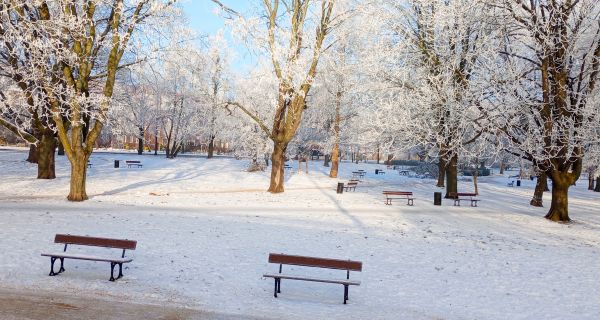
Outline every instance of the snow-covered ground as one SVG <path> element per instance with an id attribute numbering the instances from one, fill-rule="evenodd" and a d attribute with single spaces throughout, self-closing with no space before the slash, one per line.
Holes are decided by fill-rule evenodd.
<path id="1" fill-rule="evenodd" d="M 149 303 L 171 303 L 214 312 L 280 319 L 598 319 L 600 312 L 600 194 L 587 191 L 584 180 L 571 190 L 570 213 L 575 223 L 561 224 L 549 222 L 542 218 L 548 208 L 533 208 L 528 205 L 535 182 L 524 181 L 522 187 L 507 187 L 508 177 L 480 177 L 481 207 L 453 207 L 451 201 L 445 200 L 442 207 L 433 206 L 433 192 L 438 191 L 432 180 L 404 177 L 375 164 L 342 164 L 340 181 L 350 178 L 352 170 L 363 169 L 369 173 L 355 192 L 335 194 L 336 180 L 328 178 L 321 162 L 312 162 L 309 174 L 297 173 L 296 166 L 286 174 L 286 193 L 274 195 L 267 193 L 268 173 L 248 173 L 243 170 L 248 162 L 223 158 L 217 159 L 183 158 L 172 160 L 147 155 L 96 153 L 92 156 L 87 185 L 89 201 L 71 204 L 65 200 L 68 190 L 68 165 L 65 157 L 57 157 L 57 179 L 49 181 L 36 180 L 36 166 L 24 161 L 26 151 L 0 148 L 0 289 L 59 291 L 84 296 Z M 269 252 L 329 257 L 364 261 L 363 272 L 350 275 L 363 283 L 358 287 L 351 287 L 349 305 L 342 305 L 343 286 L 283 280 L 281 295 L 276 300 L 272 295 L 273 280 L 261 278 L 263 273 L 276 270 L 277 266 L 266 263 Z M 138 239 L 138 249 L 130 253 L 135 260 L 124 269 L 125 277 L 113 283 L 108 281 L 109 264 L 66 260 L 67 273 L 48 278 L 49 258 L 39 256 L 41 252 L 62 249 L 51 242 L 57 233 Z M 408 207 L 402 200 L 387 207 L 380 192 L 385 189 L 415 191 L 415 207 Z M 345 272 L 295 267 L 287 271 L 301 274 L 343 276 Z M 114 159 L 138 159 L 144 163 L 143 169 L 113 168 Z M 461 180 L 458 190 L 471 192 L 473 183 Z M 386 169 L 387 175 L 373 175 L 375 168 Z M 87 253 L 94 249 L 79 248 Z M 550 194 L 544 199 L 547 207 Z"/>

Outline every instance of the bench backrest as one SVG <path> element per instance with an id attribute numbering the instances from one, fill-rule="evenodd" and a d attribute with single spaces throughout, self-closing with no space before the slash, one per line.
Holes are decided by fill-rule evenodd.
<path id="1" fill-rule="evenodd" d="M 104 238 L 83 236 L 71 235 L 60 234 L 56 234 L 54 242 L 57 243 L 80 245 L 103 247 L 123 249 L 131 250 L 135 250 L 137 243 L 137 241 L 132 240 Z"/>
<path id="2" fill-rule="evenodd" d="M 346 184 L 348 185 L 358 185 L 358 182 L 354 181 L 351 181 Z"/>
<path id="3" fill-rule="evenodd" d="M 449 195 L 450 197 L 454 198 L 462 196 L 465 197 L 473 197 L 478 195 L 475 193 L 466 193 L 454 192 L 450 192 Z"/>
<path id="4" fill-rule="evenodd" d="M 345 270 L 354 271 L 362 271 L 362 262 L 358 261 L 346 260 L 333 259 L 303 256 L 280 254 L 270 253 L 269 256 L 268 262 L 271 263 L 303 266 Z"/>
<path id="5" fill-rule="evenodd" d="M 412 192 L 398 191 L 383 191 L 383 194 L 390 195 L 413 195 L 413 193 Z"/>
<path id="6" fill-rule="evenodd" d="M 140 161 L 136 160 L 126 160 L 126 163 L 142 163 Z"/>

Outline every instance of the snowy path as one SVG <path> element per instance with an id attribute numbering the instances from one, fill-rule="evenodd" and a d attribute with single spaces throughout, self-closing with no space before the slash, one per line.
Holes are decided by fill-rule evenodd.
<path id="1" fill-rule="evenodd" d="M 25 152 L 0 150 L 0 249 L 4 254 L 0 262 L 0 288 L 7 290 L 62 290 L 71 295 L 99 296 L 109 300 L 156 304 L 172 303 L 210 312 L 291 319 L 596 319 L 600 311 L 600 288 L 596 277 L 600 272 L 600 194 L 586 191 L 583 183 L 574 188 L 570 202 L 573 224 L 566 225 L 547 222 L 542 217 L 546 209 L 527 206 L 534 184 L 528 181 L 520 188 L 506 188 L 506 178 L 481 178 L 481 203 L 479 208 L 453 207 L 449 201 L 439 208 L 432 205 L 433 181 L 396 176 L 390 169 L 386 176 L 369 175 L 354 193 L 335 194 L 336 181 L 327 178 L 320 163 L 313 163 L 309 174 L 288 173 L 287 190 L 284 194 L 272 195 L 262 191 L 268 183 L 268 173 L 244 173 L 245 162 L 231 159 L 206 160 L 189 158 L 170 161 L 149 156 L 117 155 L 120 159 L 140 159 L 145 163 L 142 170 L 112 168 L 113 154 L 93 154 L 88 189 L 91 199 L 83 203 L 68 203 L 64 198 L 68 190 L 68 170 L 64 158 L 59 158 L 58 180 L 36 181 L 34 166 L 24 162 Z M 138 249 L 133 253 L 134 261 L 124 272 L 126 277 L 114 283 L 107 282 L 108 265 L 100 263 L 68 262 L 66 274 L 48 278 L 49 261 L 38 254 L 52 247 L 53 234 L 62 232 L 112 237 L 125 237 L 138 240 Z M 343 288 L 339 286 L 299 282 L 283 282 L 280 298 L 272 298 L 272 280 L 260 278 L 263 272 L 276 270 L 266 262 L 269 251 L 359 260 L 364 261 L 364 271 L 350 276 L 363 282 L 361 286 L 350 290 L 350 303 L 344 307 L 341 303 Z M 385 207 L 381 194 L 386 187 L 416 192 L 415 207 L 400 203 Z M 348 178 L 351 171 L 362 168 L 370 173 L 379 166 L 367 164 L 356 165 L 343 163 L 342 177 Z M 334 271 L 291 268 L 292 272 L 336 275 Z M 471 190 L 470 182 L 461 182 L 461 190 Z"/>

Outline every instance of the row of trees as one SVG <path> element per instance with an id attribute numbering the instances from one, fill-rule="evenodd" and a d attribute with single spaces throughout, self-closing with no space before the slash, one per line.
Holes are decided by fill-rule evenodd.
<path id="1" fill-rule="evenodd" d="M 284 161 L 286 153 L 309 149 L 316 145 L 327 151 L 325 164 L 331 165 L 330 177 L 337 177 L 341 145 L 371 146 L 384 154 L 407 150 L 438 162 L 438 186 L 446 188 L 447 197 L 457 189 L 457 165 L 512 155 L 530 163 L 538 172 L 538 185 L 531 204 L 540 205 L 547 176 L 552 182 L 552 202 L 546 218 L 556 221 L 568 221 L 568 188 L 579 178 L 584 166 L 596 176 L 599 161 L 592 153 L 599 148 L 598 74 L 600 67 L 600 4 L 593 0 L 499 0 L 365 0 L 261 0 L 251 12 L 241 13 L 215 0 L 235 37 L 249 46 L 257 61 L 250 73 L 233 78 L 228 70 L 229 58 L 223 38 L 216 36 L 205 49 L 198 49 L 193 36 L 176 27 L 177 15 L 170 1 L 146 0 L 53 1 L 2 1 L 0 7 L 0 123 L 40 149 L 40 178 L 52 163 L 57 135 L 72 165 L 70 200 L 85 200 L 85 165 L 99 134 L 107 122 L 114 131 L 136 135 L 141 139 L 148 129 L 167 137 L 167 158 L 176 156 L 184 141 L 199 136 L 212 147 L 216 138 L 235 140 L 256 163 L 267 150 L 271 149 L 271 179 L 269 192 L 284 192 Z"/>
<path id="2" fill-rule="evenodd" d="M 262 12 L 253 19 L 243 17 L 232 10 L 226 11 L 235 22 L 231 25 L 255 48 L 264 49 L 262 57 L 273 64 L 271 70 L 265 70 L 265 77 L 274 76 L 272 101 L 278 101 L 268 110 L 258 110 L 239 102 L 244 91 L 228 102 L 248 114 L 274 143 L 270 192 L 283 192 L 281 159 L 290 141 L 330 141 L 332 159 L 336 159 L 340 137 L 349 132 L 345 141 L 379 145 L 385 150 L 419 150 L 439 162 L 438 186 L 445 186 L 447 194 L 457 191 L 457 169 L 459 161 L 478 163 L 477 159 L 498 157 L 510 154 L 529 162 L 538 172 L 538 187 L 531 204 L 540 205 L 547 176 L 552 182 L 552 202 L 546 218 L 555 221 L 568 221 L 568 189 L 581 175 L 585 154 L 592 163 L 591 149 L 598 145 L 599 95 L 597 83 L 600 66 L 600 3 L 592 0 L 569 1 L 471 0 L 440 1 L 436 0 L 320 1 L 310 11 L 311 1 L 292 1 L 281 5 L 276 0 L 263 2 Z"/>

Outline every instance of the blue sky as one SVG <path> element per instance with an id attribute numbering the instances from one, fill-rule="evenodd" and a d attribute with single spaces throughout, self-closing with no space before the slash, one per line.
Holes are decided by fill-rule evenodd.
<path id="1" fill-rule="evenodd" d="M 237 55 L 232 62 L 232 67 L 238 71 L 246 71 L 250 65 L 252 60 L 244 46 L 237 43 L 232 39 L 229 33 L 225 28 L 224 19 L 218 16 L 214 13 L 217 6 L 211 0 L 182 0 L 180 3 L 188 19 L 191 28 L 192 28 L 201 34 L 212 35 L 223 28 L 224 35 L 228 42 L 230 47 L 233 48 Z M 251 4 L 251 0 L 219 0 L 225 5 L 239 12 L 243 13 L 248 10 Z"/>

